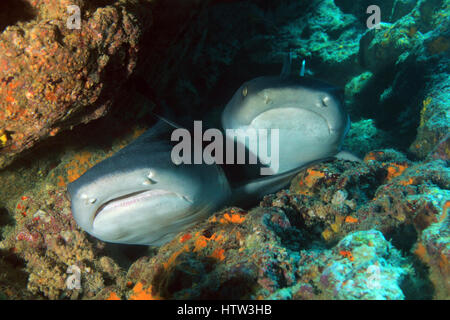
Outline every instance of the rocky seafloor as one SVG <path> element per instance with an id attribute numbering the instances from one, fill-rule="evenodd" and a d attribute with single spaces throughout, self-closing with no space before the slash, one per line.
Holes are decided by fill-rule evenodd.
<path id="1" fill-rule="evenodd" d="M 148 1 L 144 0 L 56 1 L 13 0 L 0 2 L 0 271 L 0 299 L 450 299 L 450 218 L 449 121 L 450 105 L 449 68 L 450 0 L 390 0 L 378 1 L 320 0 L 296 1 Z M 289 52 L 295 54 L 294 69 L 299 70 L 302 59 L 307 61 L 307 74 L 344 88 L 345 104 L 353 124 L 343 146 L 363 159 L 362 163 L 340 160 L 323 162 L 302 170 L 283 191 L 266 196 L 253 208 L 228 207 L 182 233 L 160 248 L 125 248 L 101 242 L 79 229 L 72 216 L 66 187 L 96 163 L 115 153 L 153 124 L 148 110 L 163 99 L 176 116 L 200 119 L 206 114 L 219 113 L 241 83 L 257 76 L 279 73 L 284 55 Z M 80 6 L 82 14 L 81 30 L 68 30 L 66 24 L 68 3 Z M 379 29 L 368 29 L 366 8 L 373 4 L 380 6 L 382 21 Z M 81 273 L 80 288 L 69 285 L 75 268 Z"/>

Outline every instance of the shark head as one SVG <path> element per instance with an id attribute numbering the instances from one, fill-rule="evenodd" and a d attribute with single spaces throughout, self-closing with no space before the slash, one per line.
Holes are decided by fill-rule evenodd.
<path id="1" fill-rule="evenodd" d="M 219 207 L 230 192 L 227 182 L 220 168 L 214 165 L 175 165 L 170 158 L 171 144 L 155 133 L 155 129 L 151 129 L 135 141 L 109 158 L 97 164 L 68 186 L 73 216 L 81 228 L 95 237 L 108 242 L 133 244 L 160 245 L 172 239 L 174 235 L 206 217 Z"/>
<path id="2" fill-rule="evenodd" d="M 349 128 L 349 117 L 342 105 L 338 90 L 334 87 L 318 80 L 302 77 L 289 77 L 269 76 L 256 78 L 244 83 L 236 92 L 225 108 L 222 114 L 222 125 L 224 129 L 242 129 L 242 135 L 237 137 L 238 143 L 245 144 L 252 153 L 257 154 L 262 143 L 268 143 L 269 150 L 279 151 L 279 163 L 272 174 L 283 173 L 311 162 L 333 156 L 339 151 L 342 142 Z M 248 129 L 279 129 L 279 140 L 276 146 L 270 145 L 271 141 L 262 141 L 260 136 L 257 144 L 248 144 L 246 133 Z"/>

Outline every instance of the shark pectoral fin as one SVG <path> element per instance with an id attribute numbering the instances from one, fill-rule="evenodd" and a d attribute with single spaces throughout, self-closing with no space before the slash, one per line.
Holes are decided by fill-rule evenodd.
<path id="1" fill-rule="evenodd" d="M 165 101 L 161 100 L 160 102 L 164 116 L 160 115 L 153 111 L 150 111 L 150 115 L 151 114 L 159 120 L 164 122 L 170 126 L 176 129 L 182 128 L 182 126 L 178 124 L 173 121 L 169 120 L 169 117 L 174 115 L 172 115 L 170 110 L 166 104 Z"/>
<path id="2" fill-rule="evenodd" d="M 256 179 L 239 187 L 235 188 L 231 197 L 231 201 L 230 201 L 233 206 L 239 206 L 246 207 L 255 203 L 256 200 L 260 200 L 264 196 L 276 192 L 288 186 L 289 186 L 290 182 L 298 172 L 305 168 L 305 166 L 301 166 L 280 174 L 272 175 L 267 176 L 263 178 Z"/>
<path id="3" fill-rule="evenodd" d="M 342 160 L 345 160 L 358 162 L 362 162 L 364 161 L 352 153 L 348 151 L 342 150 L 344 151 L 341 151 L 335 155 L 335 158 Z"/>

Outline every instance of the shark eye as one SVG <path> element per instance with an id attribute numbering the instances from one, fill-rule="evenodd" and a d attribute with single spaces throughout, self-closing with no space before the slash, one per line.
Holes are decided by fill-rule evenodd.
<path id="1" fill-rule="evenodd" d="M 245 86 L 242 91 L 242 96 L 245 97 L 247 96 L 248 92 L 248 88 L 249 87 Z"/>
<path id="2" fill-rule="evenodd" d="M 156 180 L 154 180 L 154 173 L 151 171 L 150 171 L 147 176 L 145 180 L 144 180 L 142 184 L 144 185 L 148 185 L 155 184 L 156 182 Z"/>
<path id="3" fill-rule="evenodd" d="M 328 107 L 330 100 L 331 99 L 327 96 L 323 96 L 321 100 L 323 108 L 324 107 Z"/>

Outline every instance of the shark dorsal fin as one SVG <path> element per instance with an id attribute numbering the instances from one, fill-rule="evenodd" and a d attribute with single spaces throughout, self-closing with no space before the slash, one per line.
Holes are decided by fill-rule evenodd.
<path id="1" fill-rule="evenodd" d="M 174 118 L 174 116 L 172 110 L 170 109 L 169 108 L 164 100 L 160 100 L 159 103 L 160 108 L 160 112 L 155 112 L 154 109 L 150 111 L 150 114 L 159 120 L 167 124 L 171 127 L 178 129 L 183 128 L 183 126 L 169 119 L 170 118 Z"/>
<path id="2" fill-rule="evenodd" d="M 280 78 L 285 79 L 289 77 L 291 72 L 292 66 L 292 61 L 295 56 L 296 56 L 294 52 L 290 51 L 284 58 L 282 70 L 280 76 Z M 300 78 L 305 76 L 306 68 L 306 60 L 304 59 L 303 58 L 301 68 L 299 74 Z"/>
<path id="3" fill-rule="evenodd" d="M 289 77 L 291 72 L 291 67 L 292 63 L 293 53 L 291 50 L 284 58 L 282 69 L 280 76 L 280 78 L 285 79 Z"/>
<path id="4" fill-rule="evenodd" d="M 306 66 L 306 61 L 305 58 L 302 62 L 302 66 L 300 72 L 300 77 L 304 77 L 305 76 Z"/>

